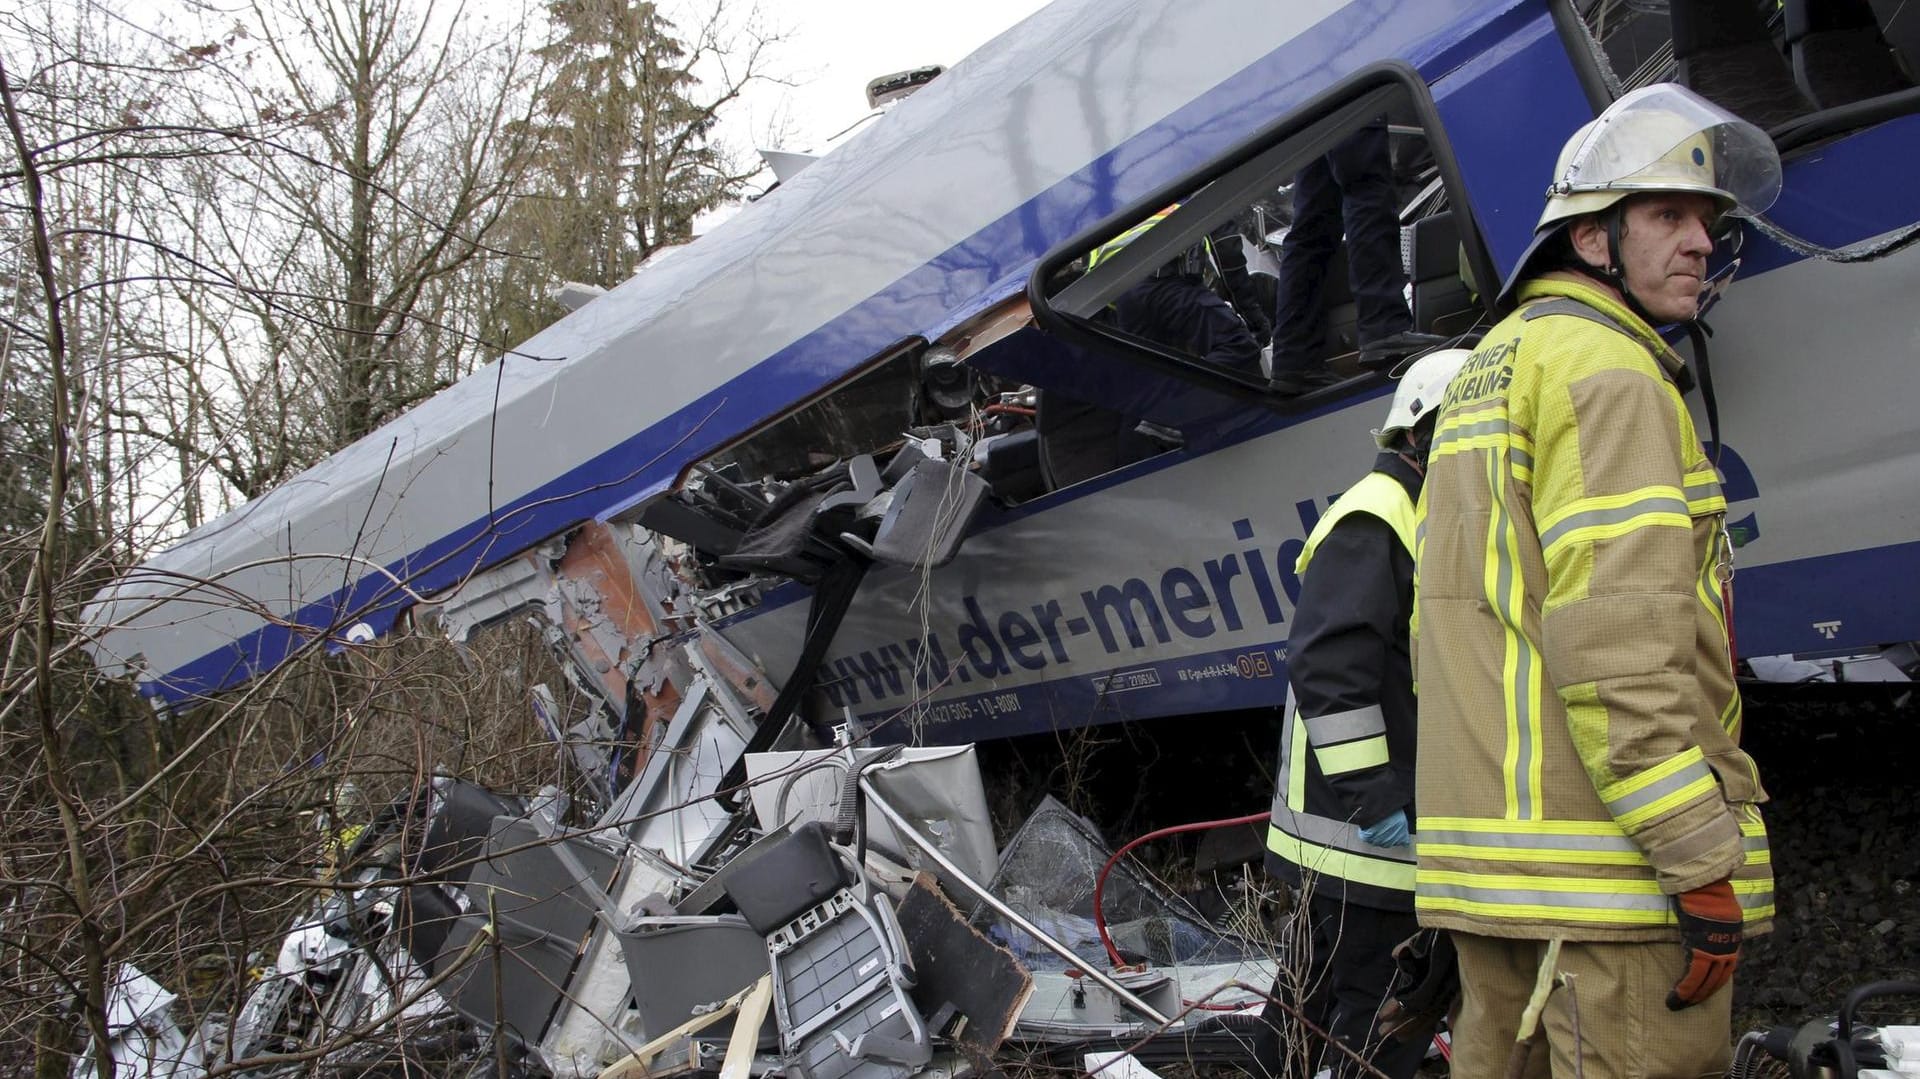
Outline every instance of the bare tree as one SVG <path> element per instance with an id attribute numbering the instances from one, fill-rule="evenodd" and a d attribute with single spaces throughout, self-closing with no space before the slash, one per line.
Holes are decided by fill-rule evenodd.
<path id="1" fill-rule="evenodd" d="M 252 295 L 273 298 L 254 307 L 268 346 L 298 371 L 312 357 L 324 357 L 324 369 L 311 372 L 326 408 L 326 449 L 352 441 L 474 366 L 481 350 L 471 338 L 433 339 L 410 331 L 446 312 L 448 291 L 474 262 L 505 254 L 492 245 L 492 234 L 526 159 L 526 140 L 515 134 L 530 102 L 531 67 L 519 44 L 528 31 L 522 19 L 489 27 L 483 19 L 394 0 L 338 0 L 321 4 L 267 2 L 252 9 L 274 85 L 258 89 L 260 117 L 273 123 L 276 152 L 249 155 L 246 172 L 230 171 L 220 186 L 239 195 L 252 224 L 285 231 L 283 252 L 257 247 L 252 233 L 234 234 L 233 265 L 248 267 Z M 251 269 L 263 255 L 273 277 Z"/>
<path id="2" fill-rule="evenodd" d="M 199 25 L 191 8 L 170 25 L 148 25 L 106 0 L 71 5 L 35 0 L 0 16 L 0 520 L 0 763 L 0 1065 L 63 1076 L 81 1040 L 102 1044 L 113 977 L 132 964 L 183 994 L 194 1013 L 237 1012 L 253 987 L 248 973 L 313 898 L 343 888 L 340 865 L 322 873 L 340 823 L 417 787 L 437 767 L 523 790 L 557 778 L 559 759 L 527 720 L 532 682 L 564 686 L 532 636 L 510 637 L 479 662 L 443 642 L 384 646 L 345 656 L 309 655 L 230 697 L 175 716 L 99 677 L 81 658 L 77 611 L 115 571 L 241 498 L 253 497 L 499 352 L 504 311 L 532 312 L 544 282 L 506 227 L 509 208 L 525 205 L 535 153 L 552 153 L 538 92 L 568 57 L 522 50 L 541 35 L 530 22 L 394 0 L 335 0 L 320 7 L 264 0 L 241 21 Z M 732 96 L 660 74 L 670 52 L 683 72 L 720 42 L 699 36 L 689 45 L 658 46 L 649 69 L 691 104 L 662 112 L 643 153 L 629 124 L 622 152 L 592 163 L 620 196 L 600 211 L 628 269 L 653 245 L 684 237 L 694 214 L 740 182 L 708 137 L 713 115 Z M 646 177 L 663 177 L 668 195 L 640 196 Z M 766 42 L 751 36 L 750 78 Z"/>

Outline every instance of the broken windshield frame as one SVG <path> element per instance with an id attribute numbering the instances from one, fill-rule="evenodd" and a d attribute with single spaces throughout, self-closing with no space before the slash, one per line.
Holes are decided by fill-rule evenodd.
<path id="1" fill-rule="evenodd" d="M 1817 143 L 1920 111 L 1920 86 L 1897 87 L 1891 82 L 1853 100 L 1822 103 L 1791 60 L 1784 24 L 1789 18 L 1784 5 L 1774 7 L 1748 29 L 1763 36 L 1745 40 L 1740 29 L 1729 31 L 1705 8 L 1698 17 L 1716 23 L 1715 40 L 1696 62 L 1704 64 L 1717 52 L 1722 75 L 1690 77 L 1675 57 L 1670 4 L 1655 9 L 1623 8 L 1606 0 L 1554 0 L 1550 7 L 1564 46 L 1596 115 L 1612 102 L 1617 94 L 1659 81 L 1677 81 L 1765 128 L 1783 155 L 1805 150 Z M 1910 29 L 1873 9 L 1882 46 L 1910 64 L 1920 40 Z M 1723 92 L 1717 84 L 1732 79 L 1744 89 L 1738 97 Z"/>
<path id="2" fill-rule="evenodd" d="M 1186 249 L 1204 241 L 1209 231 L 1261 196 L 1271 192 L 1371 118 L 1386 112 L 1410 111 L 1422 132 L 1455 219 L 1466 264 L 1475 281 L 1499 280 L 1465 198 L 1457 162 L 1428 89 L 1415 70 L 1401 61 L 1372 64 L 1208 164 L 1177 178 L 1051 250 L 1037 264 L 1028 281 L 1027 296 L 1038 325 L 1049 334 L 1153 372 L 1281 414 L 1305 412 L 1382 380 L 1384 373 L 1366 373 L 1313 392 L 1294 395 L 1278 392 L 1260 373 L 1240 371 L 1119 330 L 1096 316 L 1125 290 Z M 1076 275 L 1076 261 L 1113 242 L 1177 202 L 1172 212 L 1091 269 Z M 1491 289 L 1479 289 L 1477 312 L 1491 317 Z"/>

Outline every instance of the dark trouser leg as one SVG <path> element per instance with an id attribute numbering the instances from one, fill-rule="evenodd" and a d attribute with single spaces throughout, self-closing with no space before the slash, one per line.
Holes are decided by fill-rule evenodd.
<path id="1" fill-rule="evenodd" d="M 1356 305 L 1356 337 L 1362 346 L 1413 328 L 1404 293 L 1407 280 L 1400 254 L 1400 235 L 1386 126 L 1382 122 L 1362 128 L 1336 146 L 1326 157 L 1332 176 L 1342 196 L 1342 213 L 1348 245 L 1350 281 Z"/>
<path id="2" fill-rule="evenodd" d="M 1378 1011 L 1386 1001 L 1395 970 L 1391 953 L 1394 946 L 1419 930 L 1416 919 L 1410 912 L 1392 912 L 1356 905 L 1341 907 L 1338 901 L 1315 899 L 1317 949 L 1330 954 L 1327 976 L 1333 1001 L 1327 1024 L 1329 1033 L 1371 1061 L 1372 1065 L 1396 1079 L 1412 1077 L 1425 1053 L 1427 1031 L 1409 1032 L 1406 1037 L 1383 1042 L 1375 1032 Z M 1321 1062 L 1341 1078 L 1363 1074 L 1348 1055 L 1330 1047 L 1322 1055 Z"/>
<path id="3" fill-rule="evenodd" d="M 1283 957 L 1286 968 L 1278 972 L 1254 1042 L 1254 1075 L 1259 1079 L 1309 1079 L 1317 1069 L 1320 1043 L 1282 1004 L 1298 1010 L 1313 1025 L 1325 1031 L 1334 999 L 1317 941 L 1301 941 L 1307 948 L 1307 954 Z"/>
<path id="4" fill-rule="evenodd" d="M 1293 191 L 1294 223 L 1282 241 L 1273 344 L 1273 366 L 1276 373 L 1296 373 L 1317 370 L 1324 352 L 1326 333 L 1324 289 L 1328 268 L 1341 236 L 1340 192 L 1327 159 L 1321 158 L 1302 168 L 1295 178 Z"/>
<path id="5" fill-rule="evenodd" d="M 1385 1002 L 1395 969 L 1391 953 L 1394 946 L 1419 930 L 1414 914 L 1343 904 L 1337 897 L 1314 894 L 1308 901 L 1310 955 L 1294 957 L 1278 976 L 1271 995 L 1297 1008 L 1308 1021 L 1352 1048 L 1394 1079 L 1408 1079 L 1417 1070 L 1432 1032 L 1428 1027 L 1384 1043 L 1374 1033 L 1378 1008 Z M 1322 1067 L 1330 1067 L 1336 1077 L 1364 1075 L 1349 1057 L 1310 1033 L 1280 1006 L 1270 1002 L 1262 1014 L 1263 1024 L 1255 1043 L 1255 1075 L 1277 1079 L 1307 1079 Z"/>
<path id="6" fill-rule="evenodd" d="M 1142 280 L 1114 301 L 1116 325 L 1129 333 L 1194 354 L 1216 364 L 1250 370 L 1259 359 L 1259 346 L 1241 318 L 1227 302 L 1201 282 L 1191 277 L 1171 276 Z"/>

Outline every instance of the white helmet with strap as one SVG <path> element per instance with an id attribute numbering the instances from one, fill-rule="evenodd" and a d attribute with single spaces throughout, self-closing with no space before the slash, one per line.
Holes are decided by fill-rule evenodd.
<path id="1" fill-rule="evenodd" d="M 1448 386 L 1473 352 L 1464 347 L 1432 351 L 1417 358 L 1402 373 L 1388 413 L 1381 427 L 1372 432 L 1376 445 L 1383 450 L 1393 449 L 1398 436 L 1412 428 L 1441 405 Z"/>
<path id="2" fill-rule="evenodd" d="M 1640 88 L 1619 98 L 1594 120 L 1580 127 L 1562 148 L 1533 239 L 1500 292 L 1500 302 L 1505 305 L 1539 249 L 1572 218 L 1609 209 L 1633 195 L 1650 192 L 1700 193 L 1715 200 L 1719 214 L 1745 218 L 1766 211 L 1782 187 L 1778 151 L 1764 131 L 1678 84 L 1662 83 Z"/>

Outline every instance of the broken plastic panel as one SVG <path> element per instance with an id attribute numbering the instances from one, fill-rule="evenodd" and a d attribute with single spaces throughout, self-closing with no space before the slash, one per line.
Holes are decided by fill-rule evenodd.
<path id="1" fill-rule="evenodd" d="M 975 880 L 986 881 L 995 873 L 996 852 L 989 813 L 975 750 L 970 746 L 905 749 L 891 764 L 866 772 L 893 808 L 905 816 L 951 860 Z M 840 750 L 747 754 L 753 808 L 763 830 L 814 820 L 832 823 L 845 780 L 844 766 L 837 761 Z M 907 867 L 936 874 L 952 895 L 968 895 L 964 887 L 926 857 L 869 807 L 864 813 L 868 845 Z M 879 754 L 881 750 L 856 750 L 861 761 Z"/>
<path id="2" fill-rule="evenodd" d="M 501 1029 L 527 1043 L 537 1042 L 562 995 L 578 950 L 599 908 L 594 899 L 616 871 L 618 858 L 598 845 L 572 837 L 549 837 L 531 820 L 499 817 L 486 846 L 486 857 L 474 867 L 468 891 L 474 909 L 451 925 L 441 962 L 465 951 L 482 932 L 493 938 L 474 945 L 488 951 L 458 969 L 446 982 L 446 993 L 460 1013 L 484 1029 Z M 590 876 L 587 882 L 575 881 L 572 868 L 556 853 L 564 848 L 570 860 L 586 868 Z"/>
<path id="3" fill-rule="evenodd" d="M 829 845 L 824 826 L 816 821 L 803 826 L 732 877 L 725 887 L 751 927 L 765 936 L 773 996 L 788 1073 L 804 1079 L 904 1079 L 932 1059 L 929 1032 L 908 992 L 913 980 L 907 946 L 888 898 L 855 880 L 841 853 Z"/>
<path id="4" fill-rule="evenodd" d="M 618 933 L 643 1036 L 652 1039 L 685 1023 L 717 1002 L 736 994 L 770 972 L 765 939 L 737 914 L 711 917 L 639 917 Z M 776 1045 L 778 1032 L 771 1014 L 765 1018 L 759 1042 L 764 1049 Z M 733 1024 L 731 1016 L 709 1029 L 714 1036 L 728 1034 Z"/>
<path id="5" fill-rule="evenodd" d="M 984 504 L 989 490 L 987 480 L 946 460 L 921 456 L 891 490 L 891 498 L 871 542 L 843 533 L 841 539 L 876 561 L 893 565 L 921 568 L 942 566 L 953 560 L 975 516 Z"/>

